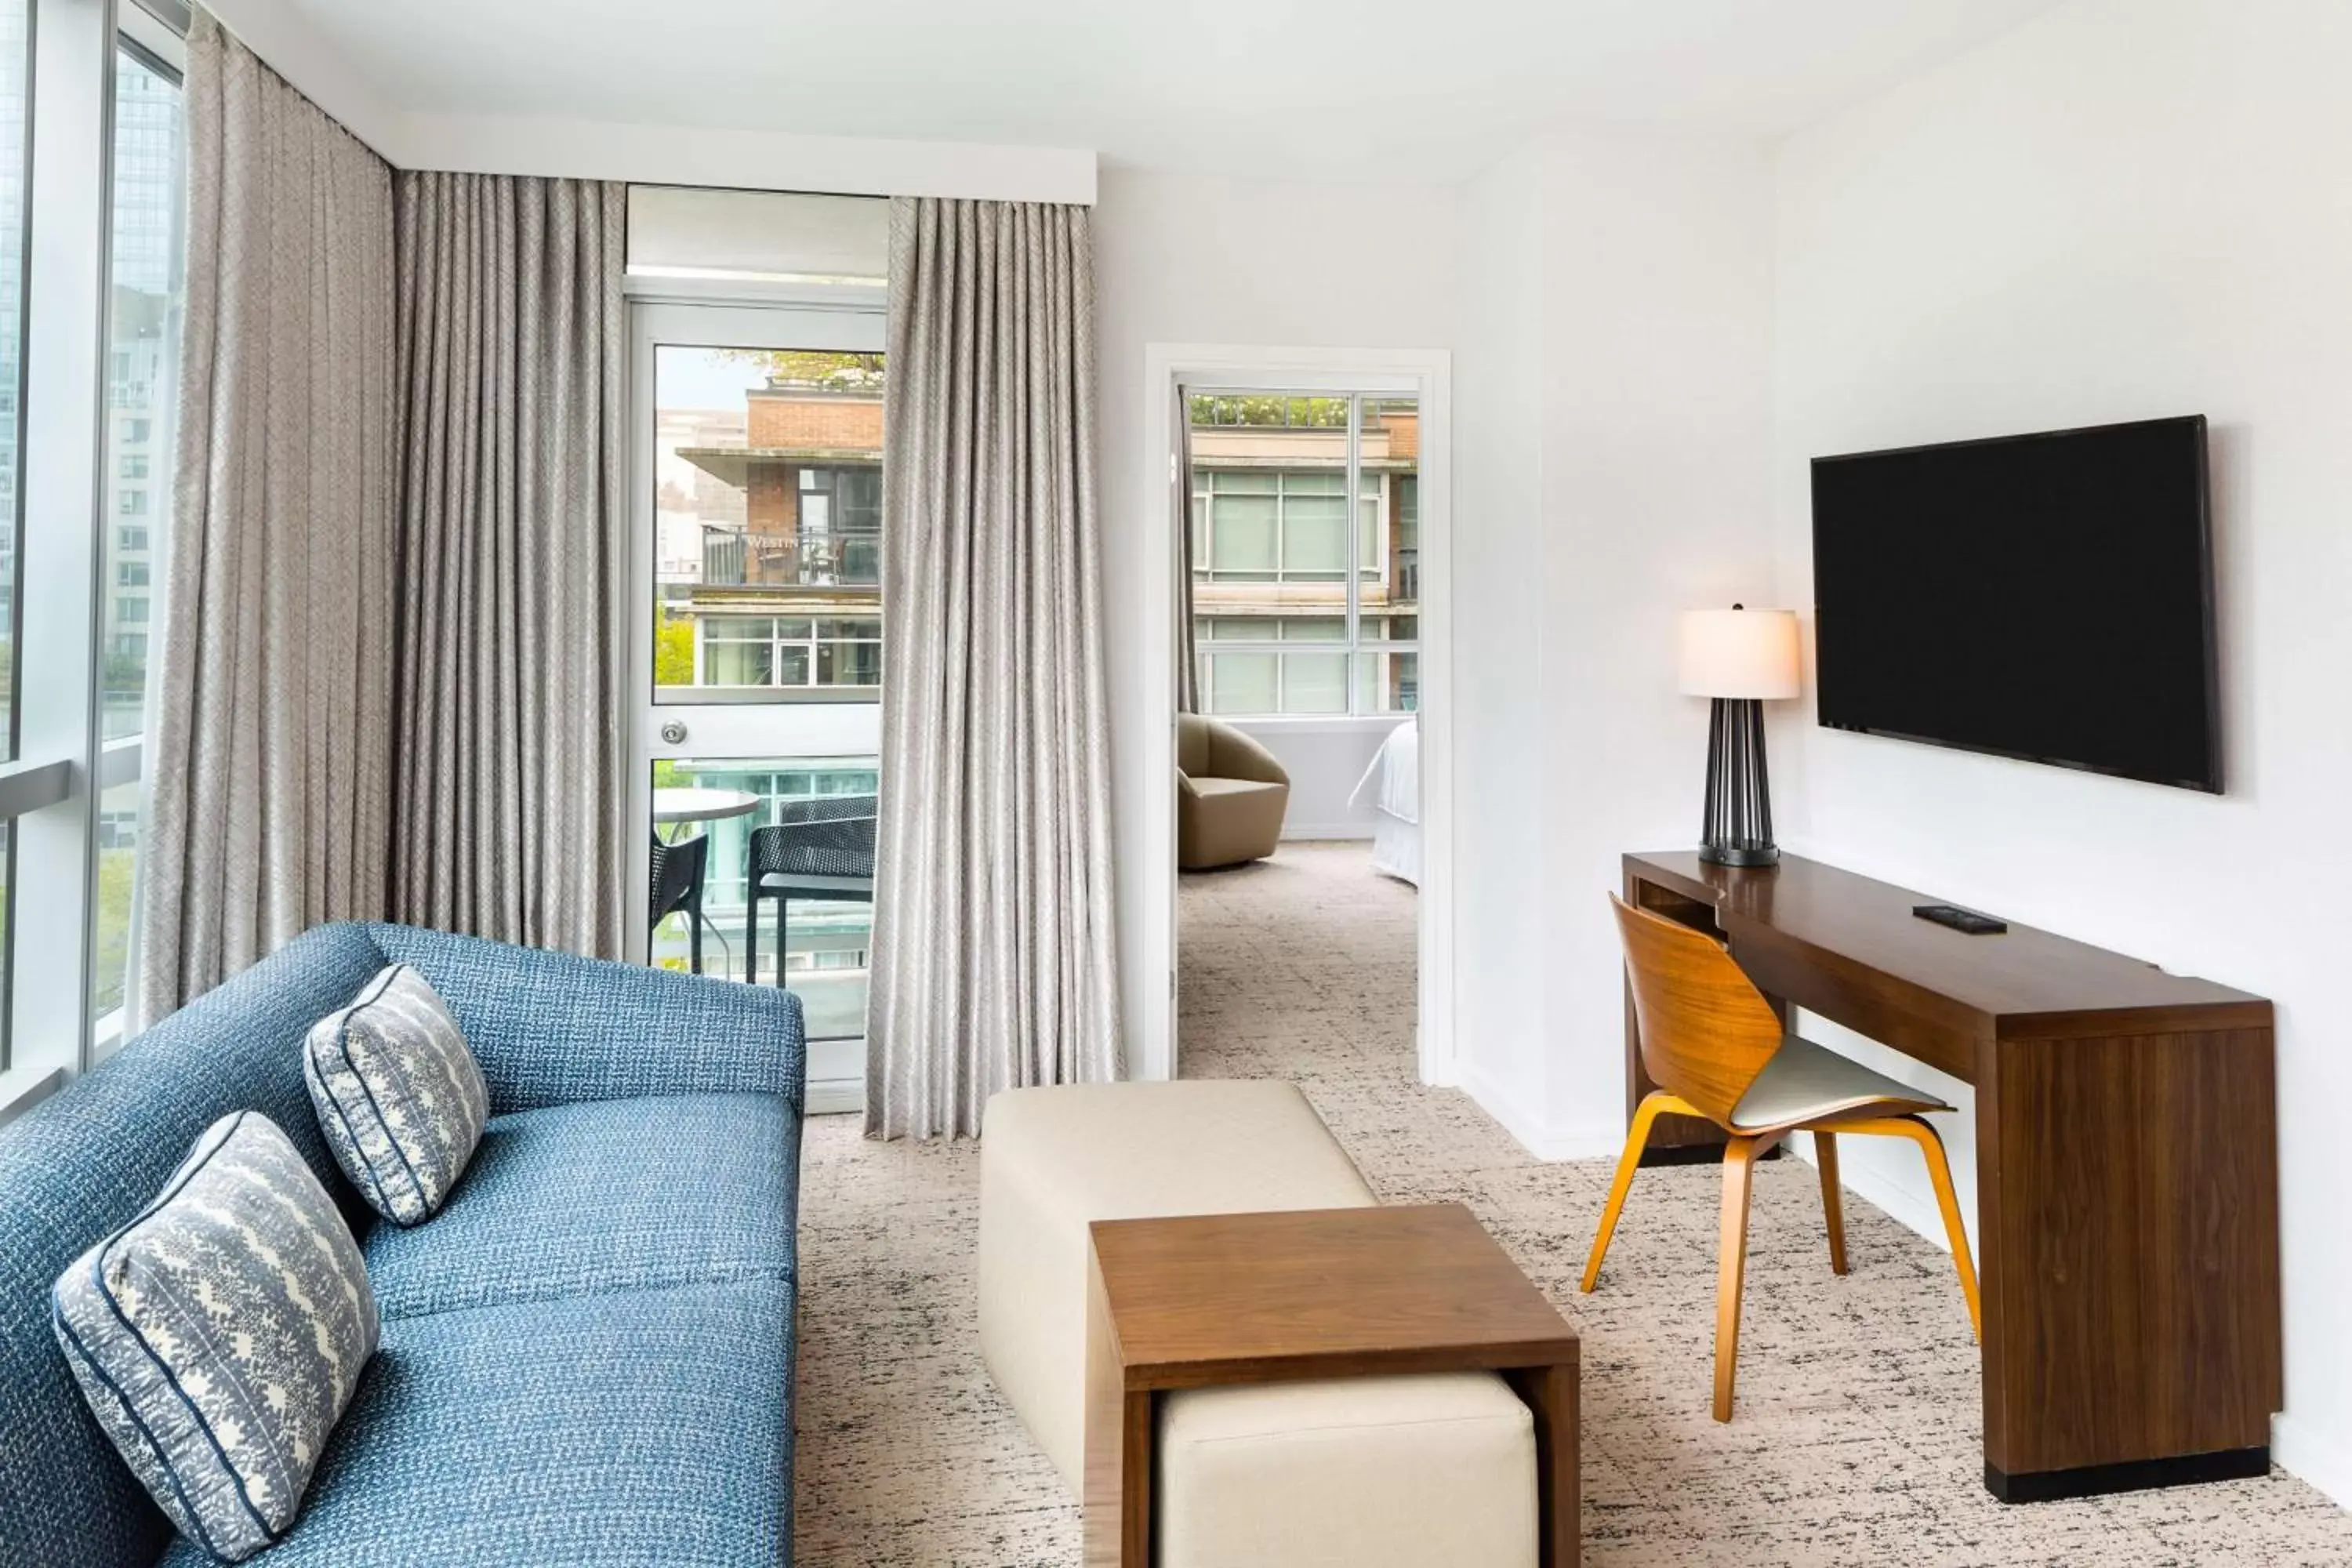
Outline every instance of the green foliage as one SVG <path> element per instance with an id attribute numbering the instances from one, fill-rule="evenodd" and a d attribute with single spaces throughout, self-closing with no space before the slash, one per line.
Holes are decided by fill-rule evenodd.
<path id="1" fill-rule="evenodd" d="M 1317 397 L 1262 394 L 1258 395 L 1196 395 L 1190 398 L 1190 421 L 1194 427 L 1240 426 L 1346 429 L 1349 399 L 1344 396 Z"/>
<path id="2" fill-rule="evenodd" d="M 772 385 L 811 387 L 833 391 L 882 391 L 885 382 L 885 357 L 882 353 L 799 350 L 760 350 L 734 349 L 719 351 L 724 358 L 766 369 Z"/>
<path id="3" fill-rule="evenodd" d="M 127 847 L 100 850 L 97 884 L 95 974 L 98 978 L 100 1011 L 104 1011 L 121 1004 L 126 982 L 136 851 Z"/>
<path id="4" fill-rule="evenodd" d="M 693 625 L 689 618 L 664 614 L 655 632 L 655 682 L 657 687 L 689 687 L 695 684 L 694 645 Z"/>

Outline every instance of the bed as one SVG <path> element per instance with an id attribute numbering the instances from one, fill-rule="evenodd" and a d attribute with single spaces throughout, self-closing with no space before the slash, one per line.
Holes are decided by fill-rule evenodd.
<path id="1" fill-rule="evenodd" d="M 1421 801 L 1417 720 L 1408 720 L 1390 731 L 1350 797 L 1351 807 L 1370 795 L 1376 817 L 1373 844 L 1373 866 L 1379 871 L 1418 887 L 1422 876 Z"/>

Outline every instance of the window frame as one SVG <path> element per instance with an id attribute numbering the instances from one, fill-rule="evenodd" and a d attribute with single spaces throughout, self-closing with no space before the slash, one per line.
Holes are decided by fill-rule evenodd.
<path id="1" fill-rule="evenodd" d="M 1382 707 L 1360 701 L 1359 660 L 1390 655 L 1420 656 L 1420 637 L 1366 637 L 1363 591 L 1368 574 L 1385 574 L 1391 561 L 1387 526 L 1394 516 L 1396 469 L 1368 469 L 1362 452 L 1367 404 L 1413 401 L 1393 391 L 1373 390 L 1270 393 L 1189 384 L 1178 389 L 1189 431 L 1247 428 L 1333 429 L 1332 425 L 1298 425 L 1289 418 L 1291 405 L 1304 399 L 1347 398 L 1345 463 L 1339 473 L 1348 561 L 1339 574 L 1294 574 L 1288 568 L 1288 477 L 1295 472 L 1329 472 L 1269 463 L 1219 468 L 1195 456 L 1183 479 L 1188 529 L 1197 528 L 1201 558 L 1192 563 L 1194 588 L 1225 584 L 1344 583 L 1345 594 L 1342 639 L 1295 639 L 1279 635 L 1283 622 L 1299 618 L 1332 619 L 1319 609 L 1311 616 L 1267 616 L 1276 635 L 1255 638 L 1202 636 L 1199 623 L 1238 618 L 1197 609 L 1193 644 L 1202 713 L 1222 719 L 1257 722 L 1401 720 L 1418 710 L 1420 679 L 1413 681 L 1414 707 Z M 1217 475 L 1264 471 L 1276 475 L 1275 571 L 1220 575 L 1215 567 Z M 1269 712 L 1222 711 L 1215 702 L 1215 665 L 1220 655 L 1274 656 L 1276 710 Z M 1290 657 L 1341 656 L 1345 707 L 1336 711 L 1289 709 Z M 1192 424 L 1192 400 L 1278 396 L 1285 398 L 1286 418 L 1282 426 Z M 1364 559 L 1364 503 L 1373 504 L 1372 560 Z M 1377 471 L 1383 480 L 1371 497 L 1364 493 L 1365 479 Z M 1373 618 L 1387 622 L 1402 613 L 1384 605 Z M 1419 626 L 1418 599 L 1412 615 Z M 1411 477 L 1420 479 L 1418 461 Z"/>
<path id="2" fill-rule="evenodd" d="M 29 927 L 10 920 L 0 981 L 0 1122 L 10 1119 L 121 1045 L 124 1009 L 99 1015 L 95 1003 L 100 837 L 120 835 L 121 815 L 101 809 L 104 793 L 143 782 L 144 732 L 106 739 L 100 696 L 107 650 L 104 612 L 115 591 L 107 548 L 120 524 L 109 497 L 115 456 L 110 442 L 117 78 L 125 57 L 176 84 L 184 83 L 185 13 L 166 0 L 112 6 L 91 0 L 32 0 L 19 378 L 7 391 L 18 439 L 18 562 L 11 618 L 18 668 L 38 663 L 43 679 L 20 685 L 11 719 L 16 760 L 0 766 L 0 819 L 6 826 L 9 896 L 37 888 L 40 920 Z M 149 554 L 151 581 L 163 581 L 163 551 Z"/>

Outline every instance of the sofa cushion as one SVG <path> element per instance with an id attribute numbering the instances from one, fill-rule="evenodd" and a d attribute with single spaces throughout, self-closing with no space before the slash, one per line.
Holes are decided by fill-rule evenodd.
<path id="1" fill-rule="evenodd" d="M 718 1094 L 587 1102 L 516 1112 L 490 1120 L 467 1174 L 436 1219 L 412 1230 L 379 1226 L 370 1235 L 365 1256 L 386 1318 L 601 1291 L 785 1276 L 792 1267 L 800 1127 L 786 1099 L 765 1094 Z"/>
<path id="2" fill-rule="evenodd" d="M 385 1322 L 383 1345 L 320 1465 L 309 1502 L 291 1533 L 262 1561 L 270 1568 L 772 1568 L 790 1559 L 790 1284 L 763 1279 L 437 1313 Z M 163 1558 L 163 1568 L 202 1568 L 207 1558 L 184 1539 Z M 450 1222 L 457 1205 L 425 1230 Z"/>
<path id="3" fill-rule="evenodd" d="M 377 1213 L 401 1226 L 416 1226 L 436 1214 L 471 1159 L 488 1117 L 488 1097 L 481 1073 L 455 1020 L 422 973 L 408 964 L 394 963 L 372 978 L 350 1005 L 320 1020 L 306 1037 L 303 1067 L 320 1123 L 342 1170 Z"/>
<path id="4" fill-rule="evenodd" d="M 210 1127 L 151 1205 L 65 1269 L 53 1289 L 54 1331 L 88 1403 L 128 1465 L 175 1525 L 226 1561 L 239 1562 L 269 1545 L 292 1523 L 318 1459 L 376 1343 L 379 1322 L 360 1256 L 340 1213 L 285 1135 L 263 1115 L 240 1110 Z"/>
<path id="5" fill-rule="evenodd" d="M 343 1004 L 386 960 L 366 931 L 353 926 L 329 926 L 312 931 L 153 1026 L 104 1063 L 0 1130 L 0 1562 L 106 1568 L 147 1568 L 172 1530 L 88 1411 L 52 1336 L 50 1288 L 66 1264 L 127 1221 L 155 1195 L 199 1135 L 226 1113 L 250 1108 L 276 1121 L 349 1217 L 373 1218 L 349 1188 L 326 1149 L 300 1076 L 300 1042 L 315 1019 Z"/>

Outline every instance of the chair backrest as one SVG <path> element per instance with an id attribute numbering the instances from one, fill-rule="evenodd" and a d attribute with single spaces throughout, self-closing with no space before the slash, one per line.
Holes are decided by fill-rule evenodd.
<path id="1" fill-rule="evenodd" d="M 700 834 L 675 844 L 665 843 L 656 835 L 652 846 L 650 885 L 650 923 L 656 927 L 671 913 L 692 903 L 703 879 L 709 849 L 709 835 Z"/>
<path id="2" fill-rule="evenodd" d="M 754 889 L 761 878 L 772 874 L 858 878 L 874 876 L 877 816 L 877 795 L 845 795 L 780 801 L 774 807 L 779 822 L 752 830 L 749 849 L 750 875 Z"/>
<path id="3" fill-rule="evenodd" d="M 1178 770 L 1190 778 L 1225 778 L 1264 783 L 1289 783 L 1287 772 L 1270 750 L 1254 737 L 1230 724 L 1192 714 L 1178 714 L 1177 757 Z"/>
<path id="4" fill-rule="evenodd" d="M 315 929 L 148 1030 L 110 1058 L 0 1130 L 0 1564 L 71 1564 L 75 1568 L 148 1568 L 163 1552 L 173 1531 L 89 1413 L 52 1336 L 48 1291 L 58 1273 L 89 1247 L 126 1221 L 158 1191 L 204 1129 L 230 1110 L 257 1110 L 279 1125 L 362 1237 L 369 1216 L 326 1149 L 303 1078 L 301 1044 L 313 1022 L 350 1001 L 387 960 L 364 927 L 334 924 Z"/>
<path id="5" fill-rule="evenodd" d="M 1179 771 L 1189 777 L 1209 777 L 1211 721 L 1198 714 L 1180 713 L 1176 717 L 1176 764 Z"/>
<path id="6" fill-rule="evenodd" d="M 1727 1127 L 1733 1108 L 1781 1044 L 1784 1032 L 1777 1014 L 1720 942 L 1700 931 L 1633 908 L 1612 896 L 1637 1020 L 1643 1062 L 1651 1079 L 1716 1121 Z"/>

